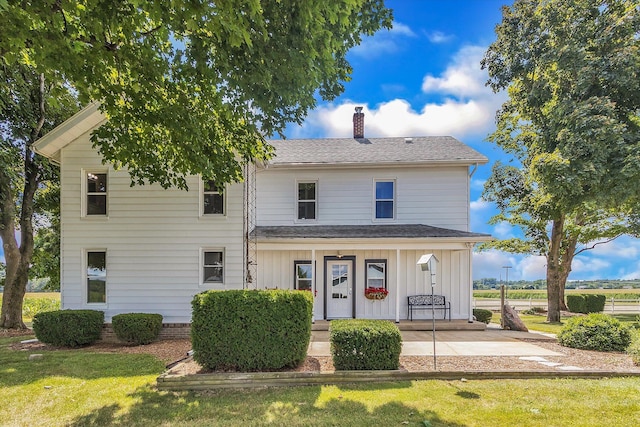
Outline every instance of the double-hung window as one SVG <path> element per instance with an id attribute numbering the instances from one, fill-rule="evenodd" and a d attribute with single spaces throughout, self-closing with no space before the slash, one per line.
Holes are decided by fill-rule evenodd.
<path id="1" fill-rule="evenodd" d="M 203 181 L 203 215 L 224 215 L 225 211 L 224 195 L 213 180 L 206 181 Z"/>
<path id="2" fill-rule="evenodd" d="M 372 259 L 370 260 L 365 260 L 365 282 L 367 288 L 387 288 L 387 259 Z"/>
<path id="3" fill-rule="evenodd" d="M 313 181 L 303 181 L 297 183 L 297 219 L 302 221 L 309 220 L 316 220 L 317 216 L 317 182 Z"/>
<path id="4" fill-rule="evenodd" d="M 86 215 L 101 215 L 105 216 L 107 213 L 107 173 L 101 173 L 87 172 L 85 176 L 86 182 Z"/>
<path id="5" fill-rule="evenodd" d="M 87 267 L 86 265 L 87 288 L 87 303 L 106 303 L 106 282 L 107 278 L 106 261 L 106 251 L 87 251 L 86 255 Z"/>
<path id="6" fill-rule="evenodd" d="M 203 250 L 203 284 L 222 284 L 224 281 L 224 252 L 221 250 Z"/>
<path id="7" fill-rule="evenodd" d="M 395 219 L 395 180 L 375 180 L 375 219 Z"/>
<path id="8" fill-rule="evenodd" d="M 298 290 L 305 290 L 312 291 L 313 270 L 311 261 L 294 261 L 295 275 L 295 279 L 294 288 Z"/>

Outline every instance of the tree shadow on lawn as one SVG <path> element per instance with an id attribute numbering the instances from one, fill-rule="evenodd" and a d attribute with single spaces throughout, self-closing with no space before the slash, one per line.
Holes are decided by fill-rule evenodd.
<path id="1" fill-rule="evenodd" d="M 88 379 L 93 379 L 113 377 L 123 377 L 160 374 L 164 369 L 163 363 L 151 355 L 141 354 L 116 354 L 94 353 L 79 349 L 50 350 L 46 351 L 22 351 L 12 350 L 3 345 L 0 349 L 0 388 L 5 387 L 26 385 L 50 377 L 66 377 Z M 43 354 L 39 359 L 29 360 L 30 354 Z"/>
<path id="2" fill-rule="evenodd" d="M 322 425 L 347 427 L 352 426 L 375 425 L 430 425 L 422 422 L 426 420 L 432 425 L 443 425 L 460 427 L 464 425 L 443 420 L 435 412 L 428 410 L 419 410 L 397 401 L 388 402 L 371 411 L 362 403 L 341 396 L 333 397 L 321 402 L 322 386 L 251 390 L 228 390 L 198 393 L 188 392 L 175 393 L 154 391 L 144 387 L 129 395 L 136 403 L 124 410 L 116 405 L 108 405 L 73 420 L 67 426 L 96 426 L 117 424 L 131 426 L 166 425 L 248 426 L 257 425 L 316 426 Z M 367 390 L 375 390 L 375 385 L 367 386 Z M 393 387 L 380 384 L 388 389 Z"/>

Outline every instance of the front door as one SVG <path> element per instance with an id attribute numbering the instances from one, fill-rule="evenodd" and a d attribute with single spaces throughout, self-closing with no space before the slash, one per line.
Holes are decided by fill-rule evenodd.
<path id="1" fill-rule="evenodd" d="M 344 318 L 353 318 L 353 260 L 327 260 L 325 276 L 327 280 L 327 319 Z"/>

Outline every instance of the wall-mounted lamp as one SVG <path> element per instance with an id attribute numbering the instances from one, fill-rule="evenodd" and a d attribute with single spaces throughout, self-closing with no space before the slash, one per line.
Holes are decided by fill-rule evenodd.
<path id="1" fill-rule="evenodd" d="M 342 251 L 338 251 L 337 254 L 337 258 L 341 259 L 343 256 L 341 252 Z"/>

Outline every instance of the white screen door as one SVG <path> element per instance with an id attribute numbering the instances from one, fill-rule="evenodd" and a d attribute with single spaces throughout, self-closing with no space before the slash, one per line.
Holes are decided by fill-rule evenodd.
<path id="1" fill-rule="evenodd" d="M 351 260 L 333 260 L 327 262 L 326 266 L 327 288 L 327 318 L 351 318 L 353 313 L 352 292 L 353 285 L 352 272 L 353 264 Z"/>

